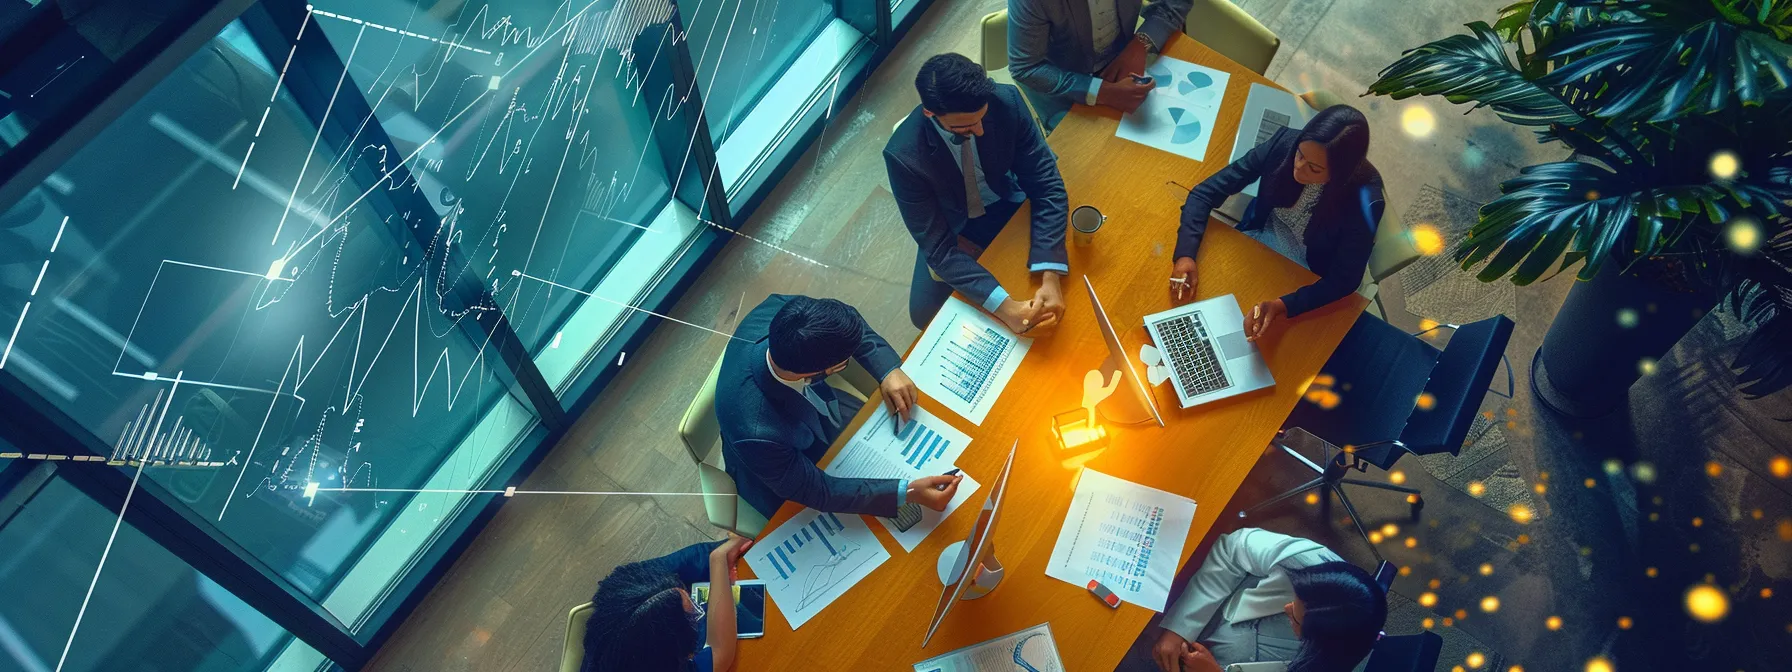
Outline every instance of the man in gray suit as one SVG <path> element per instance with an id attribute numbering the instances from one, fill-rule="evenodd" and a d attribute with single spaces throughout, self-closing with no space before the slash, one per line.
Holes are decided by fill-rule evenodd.
<path id="1" fill-rule="evenodd" d="M 1160 51 L 1183 26 L 1193 0 L 1157 0 L 1143 9 L 1143 24 L 1135 31 L 1141 12 L 1141 0 L 1008 0 L 1009 18 L 1008 41 L 1010 73 L 1033 104 L 1048 131 L 1055 126 L 1074 103 L 1109 106 L 1129 112 L 1138 107 L 1155 83 L 1133 79 L 1144 74 L 1147 57 Z"/>

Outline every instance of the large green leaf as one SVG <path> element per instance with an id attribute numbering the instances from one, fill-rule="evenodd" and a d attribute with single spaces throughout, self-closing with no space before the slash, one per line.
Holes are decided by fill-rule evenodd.
<path id="1" fill-rule="evenodd" d="M 1473 102 L 1476 108 L 1489 106 L 1502 118 L 1512 123 L 1531 126 L 1555 124 L 1578 125 L 1586 119 L 1553 92 L 1525 78 L 1509 61 L 1497 33 L 1484 22 L 1473 22 L 1467 26 L 1474 34 L 1451 36 L 1408 51 L 1398 60 L 1383 70 L 1380 77 L 1368 90 L 1398 100 L 1420 95 L 1440 95 L 1457 104 Z"/>
<path id="2" fill-rule="evenodd" d="M 1665 21 L 1602 25 L 1581 29 L 1552 43 L 1543 56 L 1558 64 L 1552 72 L 1537 81 L 1550 88 L 1577 86 L 1607 87 L 1609 92 L 1596 98 L 1590 113 L 1603 118 L 1634 117 L 1656 121 L 1715 112 L 1733 104 L 1759 105 L 1769 93 L 1785 90 L 1792 78 L 1786 62 L 1792 50 L 1772 33 L 1759 26 L 1749 27 L 1710 17 L 1688 25 Z"/>

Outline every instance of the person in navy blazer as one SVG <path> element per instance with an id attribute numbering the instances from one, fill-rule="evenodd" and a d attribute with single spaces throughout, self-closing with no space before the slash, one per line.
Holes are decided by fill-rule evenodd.
<path id="1" fill-rule="evenodd" d="M 743 317 L 724 353 L 715 393 L 726 471 L 735 481 L 739 495 L 769 519 L 786 500 L 825 512 L 852 513 L 894 517 L 900 504 L 910 501 L 941 512 L 954 495 L 961 476 L 930 476 L 908 482 L 897 479 L 840 478 L 828 475 L 815 465 L 863 405 L 855 397 L 835 391 L 825 380 L 855 359 L 879 380 L 890 412 L 910 417 L 918 395 L 914 383 L 900 370 L 901 358 L 851 306 L 837 300 L 773 294 Z"/>
<path id="2" fill-rule="evenodd" d="M 891 188 L 905 223 L 919 247 L 911 288 L 910 312 L 913 323 L 923 329 L 956 289 L 1002 320 L 1016 334 L 1055 323 L 1065 310 L 1059 278 L 1069 272 L 1064 241 L 1068 218 L 1067 193 L 1053 156 L 1017 88 L 993 82 L 979 65 L 956 53 L 933 56 L 921 67 L 915 82 L 922 101 L 894 131 L 883 152 Z M 1031 199 L 1031 241 L 1027 269 L 1039 277 L 1040 287 L 1030 299 L 1015 299 L 976 259 L 1027 199 Z"/>

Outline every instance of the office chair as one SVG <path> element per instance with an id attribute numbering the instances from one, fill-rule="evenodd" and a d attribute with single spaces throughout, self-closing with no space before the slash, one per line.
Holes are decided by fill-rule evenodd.
<path id="1" fill-rule="evenodd" d="M 736 484 L 726 471 L 723 453 L 720 449 L 721 435 L 715 408 L 715 389 L 722 363 L 719 358 L 680 421 L 677 433 L 697 467 L 706 513 L 711 524 L 748 538 L 756 538 L 767 523 L 766 518 L 739 496 Z M 878 381 L 854 359 L 845 369 L 830 379 L 835 389 L 865 402 L 879 387 Z"/>
<path id="2" fill-rule="evenodd" d="M 1312 481 L 1239 512 L 1239 517 L 1317 488 L 1327 506 L 1333 493 L 1341 501 L 1360 535 L 1367 541 L 1369 536 L 1342 485 L 1355 485 L 1405 493 L 1415 521 L 1424 505 L 1420 490 L 1348 477 L 1351 471 L 1366 472 L 1368 466 L 1389 470 L 1403 454 L 1459 453 L 1503 355 L 1514 325 L 1503 314 L 1465 325 L 1438 326 L 1456 331 L 1443 351 L 1370 315 L 1360 316 L 1317 376 L 1315 385 L 1329 385 L 1330 391 L 1310 389 L 1272 443 L 1318 475 Z M 1294 428 L 1324 440 L 1322 467 L 1285 444 L 1287 433 Z M 1513 378 L 1508 364 L 1508 392 L 1509 398 Z M 1369 543 L 1378 561 L 1383 559 L 1378 549 Z M 1333 455 L 1330 445 L 1346 447 Z"/>
<path id="3" fill-rule="evenodd" d="M 984 16 L 981 20 L 979 62 L 991 78 L 1000 84 L 1014 85 L 1015 83 L 1008 69 L 1007 33 L 1008 23 L 1008 12 L 1004 9 Z M 1032 101 L 1024 93 L 1021 97 L 1036 125 L 1040 125 L 1039 115 L 1033 107 Z"/>
<path id="4" fill-rule="evenodd" d="M 1194 0 L 1185 20 L 1185 34 L 1239 64 L 1261 75 L 1265 73 L 1281 44 L 1279 37 L 1247 13 L 1228 0 Z"/>
<path id="5" fill-rule="evenodd" d="M 1435 669 L 1441 653 L 1442 637 L 1436 633 L 1429 630 L 1410 635 L 1384 636 L 1374 645 L 1364 667 L 1364 672 L 1430 672 Z"/>
<path id="6" fill-rule="evenodd" d="M 587 623 L 594 610 L 594 605 L 588 602 L 573 608 L 569 613 L 559 672 L 578 672 L 584 657 L 583 637 Z"/>

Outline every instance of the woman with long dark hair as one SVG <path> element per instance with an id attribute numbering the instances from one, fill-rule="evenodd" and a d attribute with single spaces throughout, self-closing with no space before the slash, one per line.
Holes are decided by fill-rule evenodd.
<path id="1" fill-rule="evenodd" d="M 1258 193 L 1236 228 L 1319 275 L 1319 280 L 1279 298 L 1262 302 L 1247 312 L 1246 334 L 1253 342 L 1284 321 L 1328 304 L 1359 289 L 1385 203 L 1380 175 L 1366 159 L 1370 138 L 1368 122 L 1361 112 L 1347 105 L 1336 105 L 1319 112 L 1300 130 L 1284 129 L 1194 188 L 1183 205 L 1169 288 L 1174 301 L 1194 299 L 1197 276 L 1197 259 L 1212 210 L 1259 179 Z"/>
<path id="2" fill-rule="evenodd" d="M 1315 542 L 1257 529 L 1247 529 L 1221 536 L 1181 597 L 1165 613 L 1161 626 L 1164 630 L 1153 649 L 1153 658 L 1164 672 L 1349 672 L 1368 655 L 1386 621 L 1386 594 L 1364 570 L 1350 564 Z"/>

